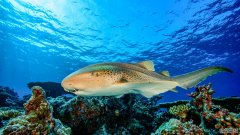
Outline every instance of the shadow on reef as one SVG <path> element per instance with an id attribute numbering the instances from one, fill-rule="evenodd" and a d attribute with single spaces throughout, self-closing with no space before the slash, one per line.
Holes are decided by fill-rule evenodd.
<path id="1" fill-rule="evenodd" d="M 45 90 L 47 98 L 48 97 L 54 97 L 54 98 L 58 96 L 60 96 L 64 94 L 71 94 L 71 95 L 73 94 L 65 91 L 64 90 L 61 85 L 60 83 L 52 82 L 31 82 L 27 84 L 27 85 L 29 89 L 33 87 L 34 86 L 39 86 L 43 88 Z"/>
<path id="2" fill-rule="evenodd" d="M 59 96 L 55 98 L 51 97 L 45 97 L 45 92 L 42 87 L 36 86 L 32 87 L 32 93 L 31 97 L 25 95 L 25 100 L 24 108 L 11 107 L 1 107 L 0 110 L 0 134 L 6 135 L 9 134 L 20 134 L 33 135 L 37 134 L 66 135 L 71 134 L 75 135 L 82 134 L 93 134 L 97 135 L 104 134 L 148 134 L 157 135 L 164 134 L 168 135 L 173 134 L 217 134 L 225 129 L 235 129 L 240 128 L 240 116 L 239 112 L 240 108 L 240 98 L 235 97 L 229 98 L 224 98 L 212 99 L 212 95 L 214 91 L 209 84 L 208 86 L 204 86 L 196 87 L 194 92 L 188 95 L 192 98 L 190 101 L 177 101 L 172 103 L 156 104 L 162 97 L 158 96 L 148 99 L 140 95 L 134 94 L 126 94 L 120 98 L 110 97 L 83 97 L 79 96 L 73 97 Z"/>

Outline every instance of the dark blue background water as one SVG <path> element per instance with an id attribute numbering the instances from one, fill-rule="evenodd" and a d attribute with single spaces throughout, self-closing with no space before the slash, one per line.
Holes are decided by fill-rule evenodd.
<path id="1" fill-rule="evenodd" d="M 216 92 L 215 96 L 240 96 L 240 88 L 239 90 L 240 79 L 240 0 L 168 0 L 164 1 L 154 0 L 143 1 L 133 0 L 95 0 L 97 1 L 79 0 L 0 0 L 0 85 L 8 86 L 13 88 L 19 92 L 20 96 L 24 95 L 30 92 L 26 86 L 27 82 L 38 81 L 49 81 L 60 82 L 68 74 L 84 66 L 91 64 L 103 62 L 138 62 L 144 60 L 154 60 L 156 71 L 168 70 L 172 76 L 181 74 L 205 67 L 216 65 L 224 66 L 232 69 L 235 74 L 224 73 L 218 74 L 207 79 L 204 83 L 212 82 Z M 165 98 L 161 101 L 173 101 L 179 99 L 187 99 L 186 93 L 190 93 L 193 89 L 186 91 L 179 88 L 179 93 L 168 92 L 164 94 Z"/>

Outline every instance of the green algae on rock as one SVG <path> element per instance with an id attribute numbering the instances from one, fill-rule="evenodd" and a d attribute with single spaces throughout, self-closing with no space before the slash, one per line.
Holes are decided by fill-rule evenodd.
<path id="1" fill-rule="evenodd" d="M 181 122 L 180 120 L 172 118 L 173 119 L 171 119 L 167 122 L 163 123 L 156 131 L 154 134 L 155 135 L 173 135 L 178 134 L 182 135 L 187 134 L 191 135 L 194 134 L 200 135 L 204 135 L 204 133 L 202 129 L 198 126 L 192 123 L 192 121 L 185 122 Z"/>
<path id="2" fill-rule="evenodd" d="M 16 117 L 21 115 L 25 113 L 24 112 L 22 109 L 15 109 L 7 107 L 2 107 L 4 108 L 0 108 L 0 119 L 5 119 L 16 118 Z"/>
<path id="3" fill-rule="evenodd" d="M 184 122 L 187 116 L 188 110 L 189 112 L 189 107 L 186 105 L 177 105 L 179 106 L 174 106 L 169 109 L 169 111 L 170 113 L 179 117 L 180 117 L 182 122 Z"/>

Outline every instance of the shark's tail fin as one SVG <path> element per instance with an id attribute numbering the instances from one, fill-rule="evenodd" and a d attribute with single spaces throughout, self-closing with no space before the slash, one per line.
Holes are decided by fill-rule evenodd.
<path id="1" fill-rule="evenodd" d="M 224 71 L 232 73 L 233 71 L 227 68 L 216 66 L 212 67 L 209 67 L 205 68 L 195 71 L 185 74 L 177 76 L 173 78 L 175 81 L 179 83 L 179 86 L 185 89 L 191 88 L 192 87 L 196 85 L 207 78 L 208 77 L 219 72 L 223 72 Z"/>

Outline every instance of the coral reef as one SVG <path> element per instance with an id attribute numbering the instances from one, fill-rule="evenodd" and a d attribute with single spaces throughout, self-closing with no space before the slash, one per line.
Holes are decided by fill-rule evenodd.
<path id="1" fill-rule="evenodd" d="M 190 103 L 190 104 L 192 107 L 192 109 L 197 110 L 201 119 L 201 127 L 205 128 L 205 126 L 211 127 L 206 123 L 212 123 L 216 129 L 231 128 L 240 128 L 240 119 L 239 114 L 231 112 L 228 110 L 218 105 L 214 105 L 212 101 L 212 95 L 214 92 L 215 91 L 211 88 L 211 84 L 210 84 L 207 86 L 203 85 L 205 86 L 196 87 L 196 91 L 188 95 L 193 98 Z"/>
<path id="2" fill-rule="evenodd" d="M 70 127 L 72 128 L 73 134 L 82 133 L 88 134 L 92 134 L 98 131 L 100 132 L 100 128 L 104 128 L 101 126 L 105 125 L 104 129 L 110 134 L 117 133 L 121 133 L 123 129 L 126 133 L 135 134 L 150 134 L 153 129 L 157 129 L 159 125 L 162 121 L 160 121 L 161 117 L 157 117 L 162 113 L 155 113 L 156 108 L 154 108 L 154 104 L 155 100 L 150 100 L 140 95 L 132 94 L 127 94 L 120 98 L 110 97 L 76 97 L 68 101 L 63 105 L 59 107 L 59 103 L 63 103 L 59 100 L 66 100 L 62 98 L 58 98 L 56 111 L 57 112 L 54 116 Z"/>
<path id="3" fill-rule="evenodd" d="M 53 98 L 60 96 L 64 94 L 71 94 L 72 96 L 72 93 L 69 93 L 65 91 L 64 90 L 61 85 L 60 83 L 52 82 L 31 82 L 27 84 L 28 88 L 32 88 L 34 86 L 38 86 L 42 87 L 45 90 L 47 98 L 48 97 L 55 97 Z"/>
<path id="4" fill-rule="evenodd" d="M 46 98 L 46 94 L 43 88 L 38 86 L 31 87 L 32 95 L 26 95 L 21 102 L 25 102 L 24 106 L 25 112 L 19 107 L 4 108 L 0 108 L 0 134 L 25 134 L 29 135 L 42 134 L 62 135 L 77 134 L 93 134 L 97 135 L 104 134 L 155 134 L 201 134 L 219 134 L 220 130 L 231 128 L 239 128 L 240 124 L 240 116 L 239 112 L 240 108 L 240 98 L 235 97 L 214 99 L 212 98 L 214 91 L 209 84 L 208 86 L 204 86 L 196 87 L 194 92 L 187 95 L 192 98 L 190 101 L 177 101 L 172 103 L 156 104 L 162 96 L 156 96 L 150 99 L 149 99 L 137 94 L 126 94 L 120 98 L 110 97 L 75 97 L 59 96 L 54 98 L 50 96 Z M 231 106 L 226 105 L 226 100 L 231 105 Z"/>
<path id="5" fill-rule="evenodd" d="M 10 120 L 8 124 L 4 127 L 3 126 L 2 134 L 5 135 L 11 134 L 38 135 L 45 135 L 53 132 L 53 133 L 61 135 L 65 135 L 70 134 L 71 131 L 70 128 L 63 126 L 61 122 L 59 120 L 55 120 L 52 116 L 52 112 L 50 104 L 49 104 L 45 98 L 45 91 L 39 86 L 36 86 L 32 87 L 32 96 L 28 101 L 28 102 L 24 104 L 25 111 L 25 115 L 22 115 Z"/>
<path id="6" fill-rule="evenodd" d="M 206 86 L 207 85 L 200 86 L 195 88 L 195 92 L 187 95 L 193 99 L 189 102 L 186 102 L 186 104 L 176 105 L 176 102 L 172 104 L 162 105 L 169 108 L 169 112 L 174 115 L 178 116 L 180 118 L 179 122 L 182 123 L 177 126 L 178 127 L 170 126 L 170 125 L 174 122 L 170 121 L 166 123 L 159 127 L 158 131 L 156 131 L 157 133 L 166 134 L 179 134 L 186 133 L 191 134 L 191 129 L 195 129 L 193 131 L 198 133 L 199 134 L 216 134 L 220 132 L 220 130 L 229 129 L 234 129 L 240 128 L 240 113 L 238 112 L 239 114 L 232 112 L 231 112 L 227 109 L 213 103 L 213 99 L 212 96 L 214 92 L 215 91 L 211 88 L 211 84 L 208 85 Z M 179 129 L 179 127 L 183 127 L 185 126 L 184 124 L 191 122 L 193 126 L 194 124 L 194 127 L 189 127 L 189 132 L 185 132 L 184 128 Z M 239 98 L 227 98 L 228 101 L 233 101 L 235 102 L 235 106 L 239 106 L 240 102 L 236 102 L 234 101 L 239 101 Z M 218 103 L 223 101 L 222 100 L 216 99 L 214 101 Z M 175 125 L 177 120 L 175 118 Z M 175 105 L 171 107 L 170 108 L 171 105 Z M 186 101 L 181 102 L 182 103 Z"/>

